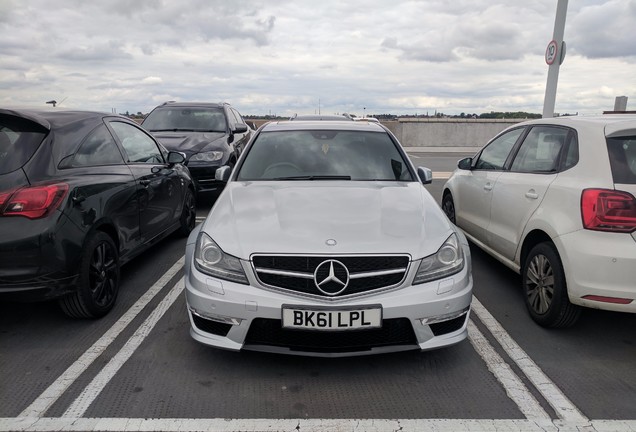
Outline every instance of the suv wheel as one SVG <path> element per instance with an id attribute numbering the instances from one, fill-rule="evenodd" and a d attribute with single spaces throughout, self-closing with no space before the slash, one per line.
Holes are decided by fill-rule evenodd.
<path id="1" fill-rule="evenodd" d="M 544 242 L 534 246 L 526 257 L 522 270 L 522 284 L 526 306 L 533 320 L 543 327 L 568 327 L 574 324 L 579 317 L 581 311 L 579 307 L 572 304 L 568 298 L 565 276 L 562 264 L 557 251 L 551 242 Z"/>
<path id="2" fill-rule="evenodd" d="M 60 299 L 59 303 L 64 313 L 72 318 L 98 318 L 105 315 L 113 308 L 119 289 L 119 275 L 120 269 L 117 248 L 111 237 L 102 232 L 93 232 L 86 240 L 80 265 L 80 272 L 77 292 Z"/>

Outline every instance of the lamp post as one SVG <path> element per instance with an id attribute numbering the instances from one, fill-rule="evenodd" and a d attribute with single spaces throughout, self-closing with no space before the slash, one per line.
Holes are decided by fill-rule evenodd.
<path id="1" fill-rule="evenodd" d="M 568 0 L 558 0 L 557 8 L 552 41 L 548 44 L 545 55 L 545 60 L 549 67 L 544 101 L 543 114 L 543 118 L 550 118 L 554 116 L 555 100 L 558 81 L 559 70 L 560 66 L 564 59 L 565 55 L 564 29 L 567 10 Z"/>

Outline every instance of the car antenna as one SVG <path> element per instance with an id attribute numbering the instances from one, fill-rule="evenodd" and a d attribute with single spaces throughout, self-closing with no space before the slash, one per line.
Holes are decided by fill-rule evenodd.
<path id="1" fill-rule="evenodd" d="M 56 105 L 61 105 L 67 98 L 66 96 L 62 101 L 58 103 L 56 100 L 51 100 L 46 102 L 46 104 L 50 104 L 54 107 L 58 106 Z"/>

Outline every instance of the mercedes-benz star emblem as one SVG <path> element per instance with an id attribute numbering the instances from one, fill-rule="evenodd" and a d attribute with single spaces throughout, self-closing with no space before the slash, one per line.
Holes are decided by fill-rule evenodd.
<path id="1" fill-rule="evenodd" d="M 345 290 L 348 285 L 350 276 L 348 270 L 344 264 L 339 261 L 331 259 L 332 260 L 326 260 L 318 265 L 314 273 L 314 282 L 319 291 L 329 296 L 334 296 L 339 294 Z"/>

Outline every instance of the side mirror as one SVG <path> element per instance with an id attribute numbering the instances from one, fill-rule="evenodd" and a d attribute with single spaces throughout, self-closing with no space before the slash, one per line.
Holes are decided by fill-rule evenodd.
<path id="1" fill-rule="evenodd" d="M 428 168 L 422 167 L 418 167 L 417 169 L 417 173 L 419 177 L 421 182 L 424 184 L 431 184 L 433 179 L 432 171 Z"/>
<path id="2" fill-rule="evenodd" d="M 248 131 L 248 126 L 245 124 L 239 123 L 235 123 L 233 127 L 232 128 L 232 133 L 244 133 Z"/>
<path id="3" fill-rule="evenodd" d="M 180 152 L 170 151 L 168 154 L 167 160 L 169 164 L 182 164 L 184 163 L 186 159 L 186 155 L 184 153 Z"/>
<path id="4" fill-rule="evenodd" d="M 229 180 L 231 174 L 232 168 L 232 167 L 226 165 L 217 169 L 215 173 L 215 180 L 219 181 L 226 182 Z"/>
<path id="5" fill-rule="evenodd" d="M 473 161 L 472 157 L 467 157 L 469 158 L 460 159 L 462 160 L 458 161 L 458 168 L 464 170 L 470 170 L 472 165 L 472 161 Z"/>

